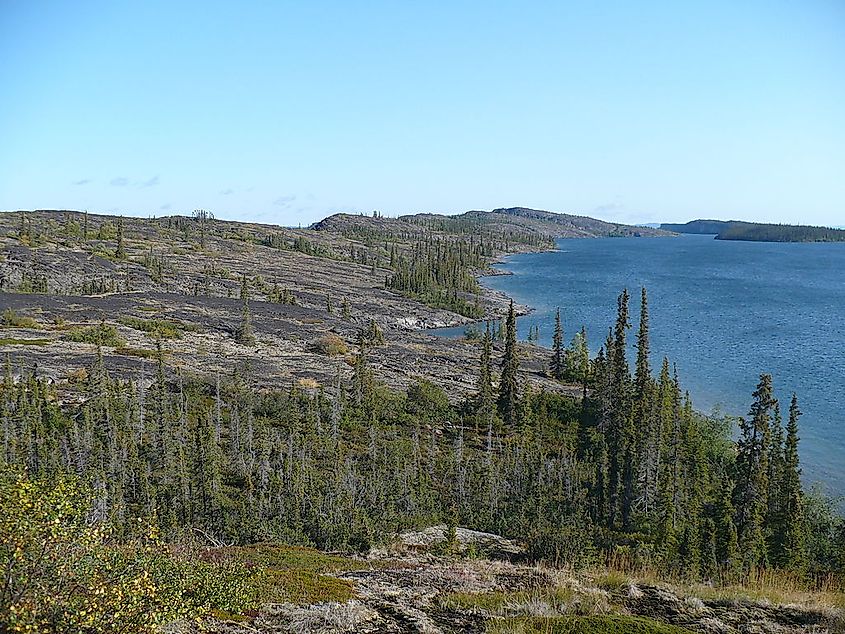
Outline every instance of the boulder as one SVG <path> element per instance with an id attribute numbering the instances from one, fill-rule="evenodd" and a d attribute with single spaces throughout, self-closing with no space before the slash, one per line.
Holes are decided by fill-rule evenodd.
<path id="1" fill-rule="evenodd" d="M 524 547 L 516 542 L 498 535 L 460 527 L 456 527 L 450 541 L 448 526 L 443 523 L 420 530 L 410 530 L 400 533 L 390 548 L 392 552 L 402 554 L 413 553 L 475 555 L 498 559 L 514 560 L 522 557 L 525 553 Z"/>

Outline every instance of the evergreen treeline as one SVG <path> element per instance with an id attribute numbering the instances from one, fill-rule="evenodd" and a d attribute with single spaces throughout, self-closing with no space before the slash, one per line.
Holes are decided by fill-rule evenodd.
<path id="1" fill-rule="evenodd" d="M 462 235 L 480 236 L 497 251 L 509 252 L 515 245 L 525 245 L 543 248 L 552 248 L 555 241 L 546 236 L 526 230 L 510 229 L 497 227 L 493 228 L 487 216 L 444 216 L 423 214 L 417 215 L 400 216 L 400 220 L 423 227 L 431 231 Z"/>
<path id="2" fill-rule="evenodd" d="M 845 230 L 826 227 L 797 225 L 745 222 L 741 221 L 696 220 L 683 224 L 662 223 L 659 228 L 680 233 L 703 234 L 711 234 L 716 235 L 716 239 L 775 242 L 838 242 L 845 241 Z"/>
<path id="3" fill-rule="evenodd" d="M 256 392 L 244 370 L 227 377 L 196 377 L 167 369 L 161 349 L 149 375 L 121 381 L 110 376 L 99 356 L 70 397 L 59 400 L 54 384 L 30 373 L 15 377 L 10 363 L 0 386 L 0 457 L 40 479 L 68 471 L 85 478 L 94 492 L 93 517 L 113 523 L 123 538 L 132 538 L 139 517 L 152 518 L 164 535 L 177 539 L 184 530 L 197 529 L 224 542 L 279 540 L 328 548 L 365 548 L 399 529 L 446 521 L 526 540 L 531 557 L 578 564 L 609 553 L 691 578 L 735 578 L 758 567 L 775 566 L 804 573 L 842 569 L 843 522 L 801 489 L 798 453 L 800 409 L 793 396 L 784 427 L 769 375 L 762 375 L 748 418 L 742 419 L 736 443 L 727 422 L 697 414 L 666 359 L 655 375 L 650 366 L 646 295 L 643 291 L 636 360 L 628 361 L 629 299 L 627 291 L 619 296 L 617 320 L 599 354 L 579 369 L 587 397 L 581 400 L 550 392 L 536 392 L 518 380 L 519 354 L 513 308 L 506 319 L 504 343 L 496 345 L 489 327 L 481 338 L 477 395 L 454 405 L 437 385 L 418 379 L 405 393 L 388 390 L 379 383 L 367 350 L 378 343 L 364 331 L 358 339 L 351 382 L 339 380 L 323 389 Z"/>
<path id="4" fill-rule="evenodd" d="M 387 287 L 400 291 L 433 307 L 447 309 L 469 317 L 482 317 L 483 311 L 476 300 L 470 301 L 467 296 L 477 295 L 480 289 L 474 273 L 478 270 L 486 267 L 487 260 L 492 254 L 491 247 L 482 240 L 477 242 L 472 238 L 466 241 L 427 240 L 418 242 L 407 256 L 391 250 L 391 266 L 396 272 L 386 280 Z"/>
<path id="5" fill-rule="evenodd" d="M 845 230 L 823 227 L 796 225 L 766 224 L 749 223 L 731 223 L 716 236 L 718 240 L 738 240 L 776 242 L 845 242 Z"/>

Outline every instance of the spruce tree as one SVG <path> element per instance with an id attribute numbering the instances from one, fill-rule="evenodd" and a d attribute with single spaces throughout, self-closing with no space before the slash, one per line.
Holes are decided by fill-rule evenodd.
<path id="1" fill-rule="evenodd" d="M 777 551 L 775 563 L 790 569 L 800 570 L 805 565 L 805 518 L 803 492 L 800 479 L 801 473 L 798 449 L 799 438 L 798 433 L 798 420 L 801 414 L 798 405 L 797 397 L 794 393 L 791 400 L 785 445 L 783 471 L 781 483 L 781 495 L 780 514 L 776 547 Z"/>
<path id="2" fill-rule="evenodd" d="M 372 382 L 372 378 L 367 356 L 367 336 L 362 328 L 358 333 L 357 339 L 358 353 L 353 366 L 353 391 L 355 402 L 358 406 L 368 403 L 371 391 Z"/>
<path id="3" fill-rule="evenodd" d="M 249 305 L 249 289 L 247 279 L 243 274 L 240 293 L 240 297 L 242 304 L 241 322 L 237 332 L 237 341 L 244 345 L 251 345 L 255 343 L 255 338 L 253 330 L 250 310 Z"/>
<path id="4" fill-rule="evenodd" d="M 611 525 L 620 520 L 624 529 L 630 528 L 631 513 L 634 499 L 635 455 L 635 433 L 632 416 L 631 380 L 626 350 L 627 331 L 630 327 L 628 307 L 629 299 L 628 290 L 624 289 L 617 301 L 617 317 L 613 332 L 612 344 L 608 354 L 608 360 L 610 368 L 610 383 L 611 403 L 608 436 L 609 473 Z"/>
<path id="5" fill-rule="evenodd" d="M 489 320 L 486 324 L 485 332 L 483 336 L 479 375 L 477 388 L 478 396 L 478 409 L 481 420 L 489 426 L 492 422 L 494 400 L 492 378 L 492 334 Z"/>
<path id="6" fill-rule="evenodd" d="M 574 337 L 571 347 L 571 356 L 574 362 L 573 367 L 575 374 L 573 375 L 582 385 L 582 398 L 585 402 L 587 398 L 588 385 L 590 378 L 590 359 L 586 328 L 582 325 L 580 332 Z"/>
<path id="7" fill-rule="evenodd" d="M 641 308 L 639 329 L 637 339 L 637 355 L 635 373 L 635 377 L 636 399 L 642 403 L 645 401 L 651 382 L 651 372 L 649 360 L 650 347 L 649 336 L 649 321 L 647 295 L 646 287 L 642 287 L 641 294 Z"/>
<path id="8" fill-rule="evenodd" d="M 650 409 L 650 401 L 653 382 L 651 373 L 650 360 L 649 319 L 646 287 L 641 289 L 641 306 L 640 319 L 636 345 L 637 352 L 634 381 L 634 412 L 635 422 L 640 429 L 644 431 L 648 427 L 646 419 Z"/>
<path id="9" fill-rule="evenodd" d="M 630 440 L 635 443 L 634 452 L 638 490 L 636 496 L 645 512 L 651 511 L 654 491 L 654 476 L 656 472 L 656 462 L 661 440 L 660 428 L 653 403 L 655 390 L 650 365 L 649 317 L 646 287 L 642 286 L 640 318 L 636 344 L 637 352 L 634 381 L 633 412 L 634 437 Z"/>
<path id="10" fill-rule="evenodd" d="M 739 554 L 739 549 L 736 525 L 734 521 L 735 511 L 731 498 L 731 482 L 724 476 L 716 490 L 718 495 L 715 512 L 716 544 L 716 554 L 717 562 L 722 572 L 730 577 L 737 569 Z"/>
<path id="11" fill-rule="evenodd" d="M 124 243 L 123 218 L 121 215 L 117 220 L 117 243 L 115 253 L 115 258 L 118 260 L 122 260 L 126 259 L 126 255 Z"/>
<path id="12" fill-rule="evenodd" d="M 762 374 L 756 390 L 753 392 L 754 401 L 750 410 L 748 419 L 740 418 L 740 436 L 737 442 L 737 477 L 734 496 L 737 515 L 736 522 L 739 548 L 744 560 L 744 566 L 746 570 L 756 566 L 765 565 L 767 561 L 766 544 L 764 537 L 764 523 L 768 502 L 768 463 L 772 416 L 775 404 L 772 387 L 772 377 L 768 374 Z"/>
<path id="13" fill-rule="evenodd" d="M 783 506 L 784 448 L 784 432 L 779 402 L 775 402 L 770 431 L 770 440 L 767 457 L 768 473 L 767 506 L 765 520 L 767 544 L 773 563 L 777 560 L 777 549 L 778 530 L 783 514 Z"/>
<path id="14" fill-rule="evenodd" d="M 499 387 L 499 410 L 508 428 L 513 429 L 516 423 L 518 412 L 518 379 L 517 375 L 519 366 L 517 346 L 517 339 L 516 320 L 513 302 L 511 300 L 506 322 L 506 334 L 504 356 L 503 356 L 501 377 Z"/>
<path id="15" fill-rule="evenodd" d="M 553 351 L 550 368 L 552 376 L 558 380 L 562 380 L 564 372 L 564 336 L 561 321 L 560 308 L 556 308 L 555 323 L 553 337 Z"/>
<path id="16" fill-rule="evenodd" d="M 681 397 L 677 375 L 670 377 L 668 358 L 664 358 L 658 385 L 658 397 L 657 414 L 662 437 L 659 447 L 659 465 L 656 501 L 659 509 L 661 532 L 665 539 L 676 534 L 682 521 L 683 469 L 683 431 Z"/>

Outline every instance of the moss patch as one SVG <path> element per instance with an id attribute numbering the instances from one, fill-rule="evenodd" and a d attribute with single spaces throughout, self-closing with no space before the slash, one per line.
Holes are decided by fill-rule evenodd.
<path id="1" fill-rule="evenodd" d="M 49 339 L 26 339 L 4 338 L 0 338 L 0 346 L 17 345 L 23 345 L 46 346 L 53 342 Z"/>
<path id="2" fill-rule="evenodd" d="M 540 589 L 507 592 L 503 591 L 495 591 L 479 593 L 468 593 L 458 592 L 447 595 L 439 601 L 444 608 L 462 610 L 481 611 L 494 615 L 514 614 L 519 611 L 519 607 L 525 604 L 542 602 L 556 611 L 562 611 L 574 604 L 576 595 L 570 588 L 542 588 Z"/>
<path id="3" fill-rule="evenodd" d="M 319 602 L 345 602 L 355 597 L 352 582 L 303 570 L 267 569 L 265 570 L 259 582 L 259 593 L 265 601 L 276 602 L 286 602 L 300 604 L 309 604 Z"/>
<path id="4" fill-rule="evenodd" d="M 305 604 L 329 601 L 344 602 L 354 598 L 353 583 L 326 575 L 332 572 L 364 569 L 369 566 L 364 562 L 337 555 L 330 555 L 310 548 L 274 545 L 254 545 L 256 546 L 226 548 L 222 554 L 257 570 L 255 582 L 262 601 Z"/>
<path id="5" fill-rule="evenodd" d="M 291 568 L 320 573 L 366 569 L 370 567 L 364 562 L 344 556 L 327 554 L 311 548 L 294 546 L 260 544 L 251 546 L 230 548 L 231 554 L 241 559 L 254 564 L 277 568 Z"/>

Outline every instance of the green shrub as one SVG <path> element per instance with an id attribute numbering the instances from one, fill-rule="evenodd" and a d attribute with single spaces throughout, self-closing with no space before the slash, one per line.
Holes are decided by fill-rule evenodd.
<path id="1" fill-rule="evenodd" d="M 156 319 L 144 319 L 130 316 L 128 317 L 121 317 L 118 321 L 122 324 L 129 327 L 149 334 L 162 339 L 176 339 L 181 337 L 183 331 L 195 331 L 197 327 L 176 320 Z"/>
<path id="2" fill-rule="evenodd" d="M 440 386 L 425 378 L 417 377 L 413 383 L 408 387 L 407 393 L 408 407 L 409 411 L 428 420 L 436 420 L 443 417 L 449 409 L 450 405 L 447 394 Z"/>
<path id="3" fill-rule="evenodd" d="M 348 352 L 348 347 L 344 340 L 334 333 L 327 333 L 316 341 L 313 345 L 313 351 L 330 356 L 345 354 Z"/>
<path id="4" fill-rule="evenodd" d="M 2 323 L 4 326 L 16 328 L 39 328 L 39 324 L 34 318 L 27 316 L 17 314 L 13 309 L 8 308 L 2 312 Z"/>
<path id="5" fill-rule="evenodd" d="M 35 481 L 20 473 L 5 470 L 0 473 L 0 565 L 4 572 L 4 583 L 0 585 L 0 631 L 14 633 L 45 633 L 84 632 L 88 634 L 102 634 L 114 632 L 153 632 L 161 625 L 180 618 L 195 618 L 218 611 L 241 612 L 256 607 L 256 588 L 249 568 L 230 562 L 206 562 L 195 556 L 178 556 L 159 543 L 154 526 L 139 525 L 139 536 L 133 542 L 119 546 L 112 544 L 106 525 L 88 522 L 89 492 L 74 479 L 61 476 Z"/>
<path id="6" fill-rule="evenodd" d="M 115 327 L 104 323 L 93 326 L 74 328 L 63 336 L 65 340 L 73 342 L 86 343 L 119 348 L 125 346 L 125 340 L 120 336 Z"/>

